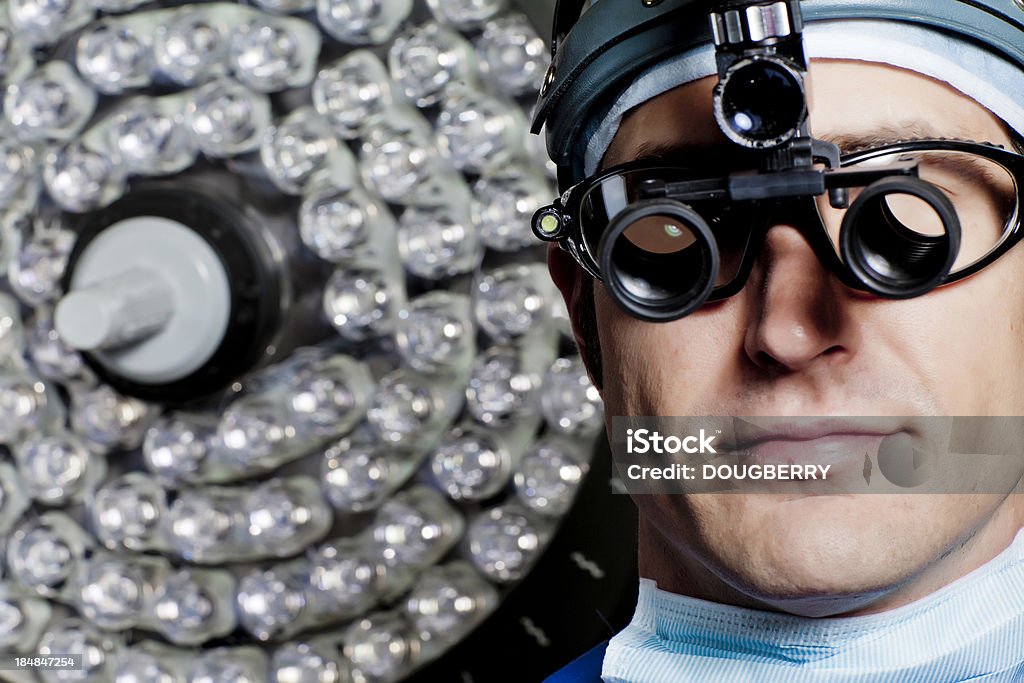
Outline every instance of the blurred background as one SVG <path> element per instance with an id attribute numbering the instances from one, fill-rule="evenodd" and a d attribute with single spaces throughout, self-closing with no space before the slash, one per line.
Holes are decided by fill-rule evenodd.
<path id="1" fill-rule="evenodd" d="M 626 624 L 635 600 L 635 512 L 626 495 L 614 495 L 601 403 L 576 354 L 564 308 L 528 226 L 533 211 L 557 193 L 541 137 L 527 135 L 531 110 L 548 65 L 551 0 L 252 0 L 251 4 L 72 0 L 5 0 L 0 8 L 0 608 L 0 653 L 81 654 L 79 669 L 39 671 L 0 666 L 0 680 L 141 683 L 384 683 L 394 681 L 538 681 Z"/>

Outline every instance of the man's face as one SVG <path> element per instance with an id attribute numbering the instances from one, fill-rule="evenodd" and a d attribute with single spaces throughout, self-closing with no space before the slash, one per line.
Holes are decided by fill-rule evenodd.
<path id="1" fill-rule="evenodd" d="M 594 291 L 607 415 L 863 416 L 1024 415 L 1024 251 L 1019 246 L 976 276 L 909 301 L 884 300 L 848 289 L 821 265 L 804 236 L 792 225 L 776 224 L 768 231 L 762 252 L 743 291 L 730 299 L 705 306 L 684 319 L 663 325 L 641 322 L 620 310 L 599 284 Z M 1020 504 L 1002 495 L 885 495 L 800 497 L 767 495 L 637 496 L 640 511 L 674 553 L 709 571 L 745 602 L 805 614 L 836 614 L 864 608 L 911 580 L 925 580 L 941 560 L 947 562 L 985 525 L 1020 526 Z M 950 137 L 1012 146 L 1003 125 L 988 111 L 948 86 L 905 70 L 863 63 L 824 60 L 811 66 L 810 124 L 815 137 L 840 141 L 876 138 L 880 132 L 906 131 L 908 137 Z M 714 122 L 711 109 L 712 78 L 677 88 L 640 106 L 626 117 L 603 163 L 606 167 L 629 161 L 651 148 L 702 149 L 728 144 Z M 972 217 L 960 216 L 966 232 Z"/>

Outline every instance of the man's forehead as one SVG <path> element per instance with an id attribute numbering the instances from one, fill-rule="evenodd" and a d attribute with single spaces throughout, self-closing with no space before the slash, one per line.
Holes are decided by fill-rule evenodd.
<path id="1" fill-rule="evenodd" d="M 946 84 L 907 70 L 886 65 L 842 60 L 822 60 L 812 64 L 809 98 L 812 132 L 815 136 L 835 143 L 845 152 L 907 140 L 949 138 L 1009 144 L 1006 127 L 999 119 L 975 102 Z M 654 98 L 627 113 L 604 158 L 604 168 L 639 159 L 679 156 L 691 152 L 707 151 L 712 154 L 733 148 L 717 126 L 712 113 L 712 95 L 717 79 L 708 77 L 678 87 Z"/>

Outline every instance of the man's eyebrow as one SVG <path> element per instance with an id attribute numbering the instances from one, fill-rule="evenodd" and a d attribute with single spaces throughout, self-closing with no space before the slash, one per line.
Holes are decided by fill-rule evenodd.
<path id="1" fill-rule="evenodd" d="M 849 134 L 824 134 L 821 138 L 837 145 L 844 154 L 856 151 L 903 142 L 937 139 L 973 139 L 976 135 L 962 129 L 940 131 L 927 121 L 917 120 L 906 123 L 882 125 L 868 132 Z"/>
<path id="2" fill-rule="evenodd" d="M 660 141 L 645 141 L 640 144 L 633 154 L 634 158 L 638 159 L 657 158 L 674 155 L 693 149 L 697 149 L 681 141 L 662 140 Z"/>
<path id="3" fill-rule="evenodd" d="M 734 145 L 721 144 L 701 144 L 680 140 L 648 140 L 640 143 L 635 149 L 627 150 L 625 154 L 620 154 L 618 149 L 610 149 L 602 164 L 602 168 L 608 168 L 628 162 L 643 161 L 663 159 L 680 159 L 687 156 L 691 156 L 694 162 L 722 161 L 723 158 L 731 160 L 736 157 L 750 154 L 747 150 Z"/>
<path id="4" fill-rule="evenodd" d="M 607 150 L 601 164 L 601 169 L 610 168 L 631 161 L 654 159 L 662 157 L 669 153 L 677 151 L 685 147 L 683 143 L 676 141 L 669 141 L 663 140 L 657 141 L 645 140 L 640 143 L 635 150 L 621 150 L 613 145 Z M 625 156 L 628 158 L 620 158 Z"/>

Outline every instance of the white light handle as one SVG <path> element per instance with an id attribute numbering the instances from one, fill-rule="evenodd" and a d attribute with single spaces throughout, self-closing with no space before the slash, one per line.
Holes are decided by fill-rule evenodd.
<path id="1" fill-rule="evenodd" d="M 73 348 L 86 351 L 118 347 L 146 339 L 161 331 L 174 315 L 175 305 L 173 289 L 158 272 L 146 269 L 131 269 L 88 286 L 74 290 L 65 295 L 56 308 L 54 322 L 58 334 Z"/>

